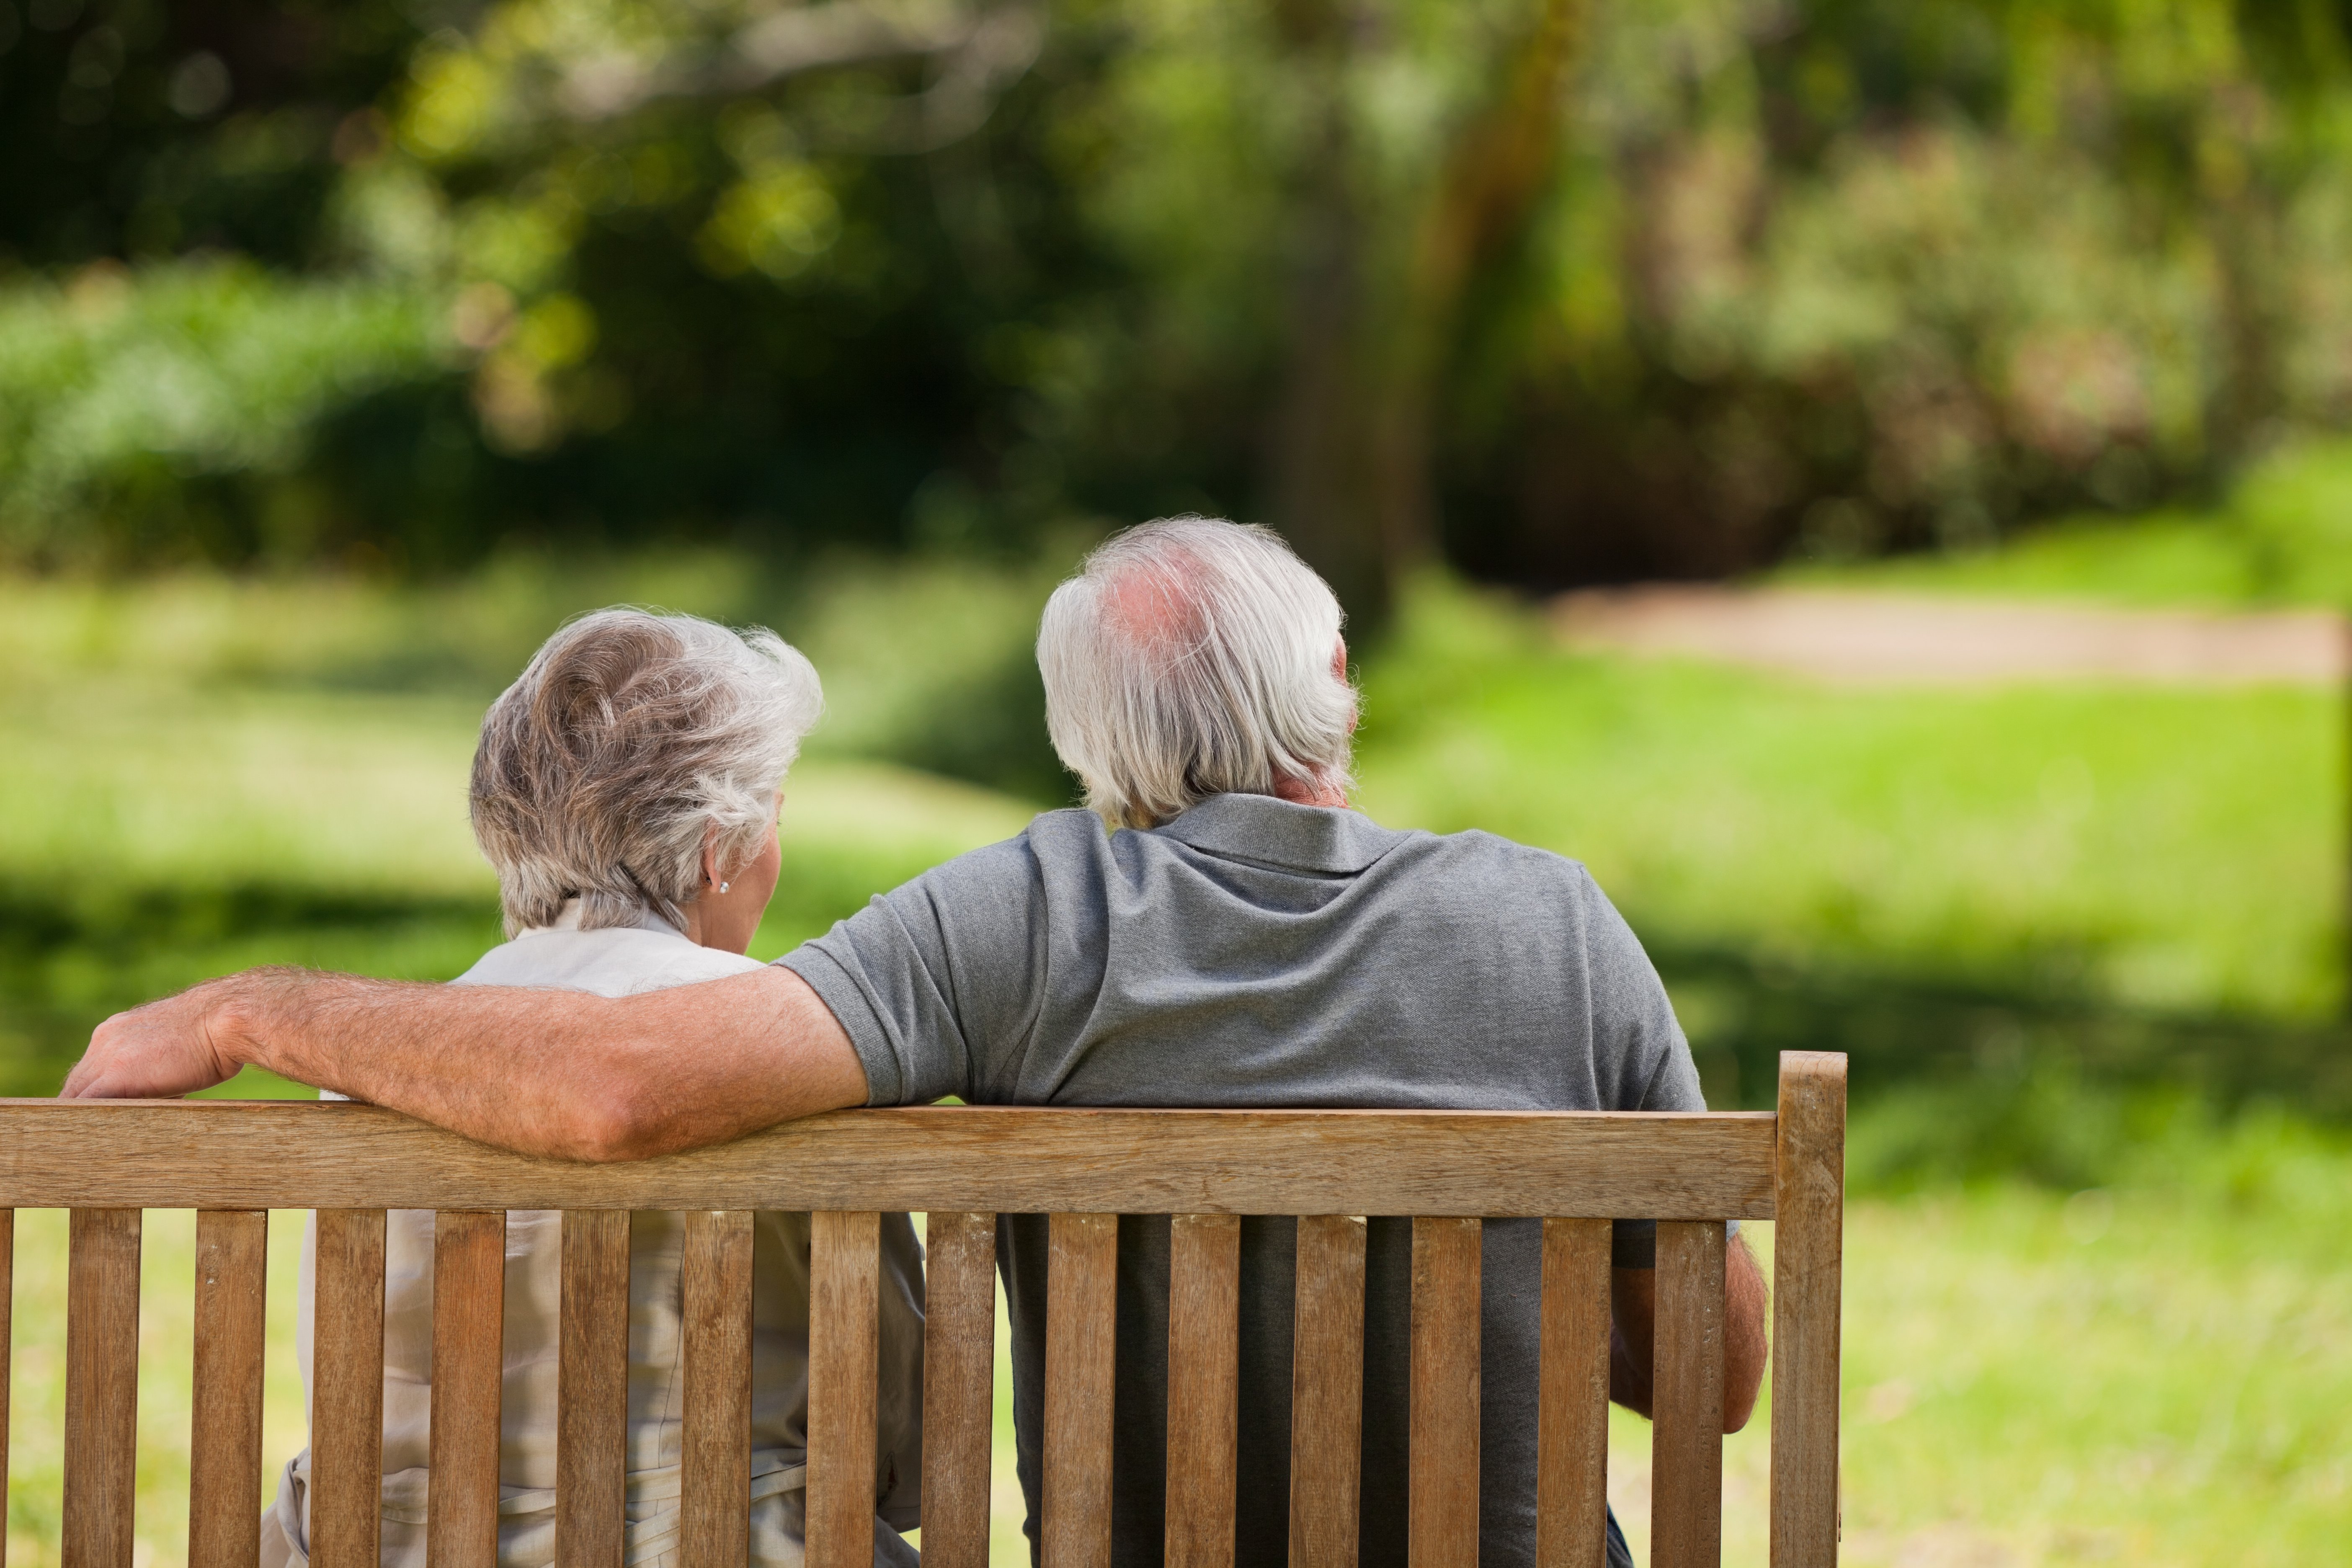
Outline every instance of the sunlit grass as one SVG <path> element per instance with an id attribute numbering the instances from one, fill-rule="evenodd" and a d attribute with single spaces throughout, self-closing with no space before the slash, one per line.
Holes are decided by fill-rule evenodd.
<path id="1" fill-rule="evenodd" d="M 1414 605 L 1398 643 L 1369 664 L 1360 798 L 1380 820 L 1446 831 L 1476 826 L 1583 859 L 1643 935 L 1738 949 L 1783 964 L 1874 969 L 2146 1006 L 2325 1017 L 2341 996 L 2343 700 L 2333 692 L 2289 689 L 2214 691 L 2052 685 L 1979 690 L 1845 690 L 1717 667 L 1573 654 L 1551 646 L 1539 621 L 1507 605 L 1433 584 Z"/>

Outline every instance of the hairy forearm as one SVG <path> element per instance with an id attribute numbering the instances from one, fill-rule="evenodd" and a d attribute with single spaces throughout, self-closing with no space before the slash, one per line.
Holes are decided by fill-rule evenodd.
<path id="1" fill-rule="evenodd" d="M 394 983 L 293 970 L 255 970 L 108 1021 L 66 1089 L 70 1096 L 173 1093 L 190 1086 L 156 1063 L 173 1048 L 206 1058 L 196 1079 L 219 1079 L 244 1063 L 425 1119 L 483 1141 L 533 1153 L 596 1160 L 633 1158 L 722 1141 L 793 1116 L 865 1100 L 865 1076 L 832 1014 L 796 974 L 772 969 L 614 1001 L 579 992 Z"/>
<path id="2" fill-rule="evenodd" d="M 1759 1267 L 1743 1238 L 1732 1240 L 1726 1257 L 1724 1336 L 1724 1432 L 1740 1431 L 1753 1412 L 1769 1358 L 1767 1288 Z M 1612 1276 L 1612 1323 L 1611 1360 L 1611 1399 L 1646 1417 L 1653 1414 L 1654 1381 L 1655 1270 L 1652 1269 L 1614 1269 Z"/>

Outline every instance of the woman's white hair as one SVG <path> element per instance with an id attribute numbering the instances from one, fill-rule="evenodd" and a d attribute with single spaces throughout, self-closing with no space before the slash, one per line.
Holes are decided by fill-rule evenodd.
<path id="1" fill-rule="evenodd" d="M 1181 517 L 1147 523 L 1118 534 L 1088 555 L 1078 574 L 1060 584 L 1045 609 L 1037 646 L 1051 739 L 1063 762 L 1086 784 L 1087 804 L 1113 826 L 1153 827 L 1217 793 L 1273 794 L 1283 777 L 1344 792 L 1349 785 L 1350 741 L 1359 696 L 1333 667 L 1344 616 L 1332 590 L 1272 531 L 1218 520 Z"/>
<path id="2" fill-rule="evenodd" d="M 499 875 L 506 932 L 554 924 L 568 899 L 579 898 L 582 929 L 629 926 L 653 911 L 683 929 L 683 907 L 700 895 L 705 843 L 712 845 L 723 873 L 754 858 L 773 819 L 776 789 L 824 708 L 819 679 L 806 658 L 764 627 L 738 632 L 693 616 L 615 608 L 591 613 L 558 630 L 486 715 L 471 776 L 470 814 L 477 842 Z"/>

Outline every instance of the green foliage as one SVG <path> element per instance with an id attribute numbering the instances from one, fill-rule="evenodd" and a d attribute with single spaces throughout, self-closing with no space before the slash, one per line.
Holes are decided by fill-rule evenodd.
<path id="1" fill-rule="evenodd" d="M 1379 26 L 1341 26 L 1339 7 L 1216 0 L 845 5 L 829 22 L 754 0 L 690 6 L 509 0 L 453 12 L 396 0 L 324 7 L 301 0 L 185 16 L 143 0 L 47 1 L 0 28 L 0 110 L 27 166 L 0 227 L 0 552 L 19 561 L 316 560 L 431 574 L 471 565 L 507 542 L 1025 549 L 1070 520 L 1202 509 L 1370 536 L 1394 492 L 1429 490 L 1454 564 L 1508 581 L 1559 581 L 1746 569 L 1795 549 L 1822 559 L 1983 542 L 2036 516 L 2191 497 L 2284 432 L 2335 426 L 2352 405 L 2352 189 L 2341 154 L 2352 59 L 2334 11 L 2193 0 L 2019 8 L 1981 0 L 1705 0 L 1559 8 L 1581 41 L 1564 115 L 1514 120 L 1539 189 L 1527 204 L 1496 198 L 1497 130 L 1557 9 L 1545 0 L 1389 5 Z"/>
<path id="2" fill-rule="evenodd" d="M 84 270 L 68 288 L 33 282 L 0 292 L 0 552 L 56 563 L 145 566 L 236 549 L 242 530 L 256 528 L 262 553 L 299 560 L 312 552 L 300 500 L 287 492 L 234 497 L 222 489 L 250 475 L 283 474 L 296 468 L 321 418 L 381 387 L 437 374 L 444 346 L 431 294 L 415 287 L 359 279 L 298 281 L 272 276 L 247 263 L 172 263 L 131 273 L 119 268 Z M 237 502 L 268 502 L 249 523 Z"/>

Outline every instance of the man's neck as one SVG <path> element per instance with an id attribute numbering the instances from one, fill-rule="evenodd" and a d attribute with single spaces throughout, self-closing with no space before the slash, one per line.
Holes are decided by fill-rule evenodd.
<path id="1" fill-rule="evenodd" d="M 1286 774 L 1276 778 L 1272 793 L 1277 798 L 1295 804 L 1336 809 L 1346 809 L 1349 804 L 1344 793 L 1320 776 L 1305 778 Z"/>

